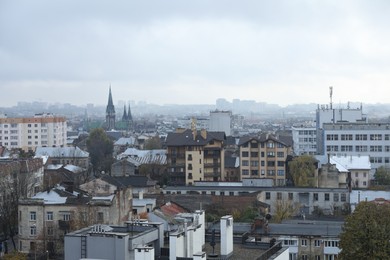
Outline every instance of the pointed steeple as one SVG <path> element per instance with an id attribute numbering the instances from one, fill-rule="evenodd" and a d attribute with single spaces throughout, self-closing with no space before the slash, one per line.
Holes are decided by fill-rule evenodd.
<path id="1" fill-rule="evenodd" d="M 111 86 L 110 84 L 109 92 L 108 103 L 106 109 L 106 126 L 107 130 L 110 130 L 115 129 L 115 108 L 113 104 L 113 102 L 111 90 Z"/>
<path id="2" fill-rule="evenodd" d="M 127 113 L 126 110 L 126 105 L 124 105 L 124 113 L 123 111 L 122 121 L 127 121 L 128 119 Z"/>
<path id="3" fill-rule="evenodd" d="M 108 103 L 106 109 L 106 113 L 115 113 L 115 109 L 113 103 L 112 95 L 111 90 L 111 84 L 109 88 L 109 92 Z"/>

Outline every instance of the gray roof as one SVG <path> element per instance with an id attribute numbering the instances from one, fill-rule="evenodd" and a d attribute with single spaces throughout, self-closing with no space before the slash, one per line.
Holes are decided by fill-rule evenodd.
<path id="1" fill-rule="evenodd" d="M 44 156 L 55 157 L 64 157 L 62 158 L 71 157 L 83 157 L 85 158 L 89 157 L 89 153 L 82 150 L 78 147 L 37 147 L 35 152 L 35 156 L 38 157 Z"/>
<path id="2" fill-rule="evenodd" d="M 250 135 L 241 137 L 238 144 L 240 146 L 254 140 L 260 143 L 263 143 L 268 141 L 271 140 L 275 142 L 280 143 L 286 146 L 292 146 L 292 137 L 283 135 L 276 135 L 264 133 L 263 133 L 259 135 Z"/>
<path id="3" fill-rule="evenodd" d="M 202 146 L 206 145 L 212 141 L 215 140 L 222 141 L 226 140 L 225 132 L 207 131 L 207 135 L 206 138 L 202 138 L 201 131 L 197 131 L 196 136 L 194 140 L 192 130 L 188 129 L 181 133 L 173 132 L 175 133 L 168 133 L 168 135 L 166 139 L 166 145 L 169 146 Z"/>

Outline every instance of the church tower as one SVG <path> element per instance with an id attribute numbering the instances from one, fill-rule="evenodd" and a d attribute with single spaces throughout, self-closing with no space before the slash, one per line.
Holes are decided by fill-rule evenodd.
<path id="1" fill-rule="evenodd" d="M 113 104 L 111 89 L 111 85 L 110 84 L 109 92 L 108 103 L 106 109 L 106 129 L 109 130 L 115 129 L 115 108 Z"/>

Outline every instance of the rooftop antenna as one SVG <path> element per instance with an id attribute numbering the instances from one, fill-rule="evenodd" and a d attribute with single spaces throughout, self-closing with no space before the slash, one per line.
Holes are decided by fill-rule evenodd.
<path id="1" fill-rule="evenodd" d="M 333 91 L 333 86 L 331 86 L 329 87 L 330 95 L 330 109 L 332 109 L 332 103 L 333 105 L 332 101 Z"/>

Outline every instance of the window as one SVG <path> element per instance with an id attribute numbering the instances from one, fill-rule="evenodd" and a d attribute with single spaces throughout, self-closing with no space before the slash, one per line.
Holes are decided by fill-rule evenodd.
<path id="1" fill-rule="evenodd" d="M 277 173 L 278 176 L 284 176 L 284 170 L 278 170 Z"/>
<path id="2" fill-rule="evenodd" d="M 242 152 L 242 157 L 248 157 L 249 156 L 249 152 Z"/>
<path id="3" fill-rule="evenodd" d="M 314 201 L 318 201 L 318 193 L 314 193 L 313 195 L 313 199 Z"/>
<path id="4" fill-rule="evenodd" d="M 328 201 L 330 200 L 330 194 L 329 193 L 325 193 L 324 195 L 325 199 L 323 200 Z"/>
<path id="5" fill-rule="evenodd" d="M 97 217 L 97 221 L 101 223 L 104 222 L 104 216 L 103 212 L 98 212 Z"/>
<path id="6" fill-rule="evenodd" d="M 339 194 L 337 193 L 335 193 L 333 194 L 334 202 L 338 202 L 339 200 Z"/>
<path id="7" fill-rule="evenodd" d="M 341 202 L 346 202 L 346 194 L 345 193 L 341 193 L 341 199 L 340 197 Z"/>
<path id="8" fill-rule="evenodd" d="M 34 225 L 32 226 L 30 226 L 30 235 L 32 236 L 36 236 L 37 232 L 36 226 Z"/>
<path id="9" fill-rule="evenodd" d="M 63 220 L 66 221 L 70 221 L 71 215 L 69 212 L 65 212 L 64 214 L 63 212 Z"/>
<path id="10" fill-rule="evenodd" d="M 31 211 L 30 214 L 30 219 L 31 221 L 35 221 L 36 219 L 36 212 L 35 211 Z"/>
<path id="11" fill-rule="evenodd" d="M 370 146 L 370 152 L 382 152 L 382 146 Z"/>
<path id="12" fill-rule="evenodd" d="M 268 142 L 267 144 L 267 148 L 274 148 L 275 146 L 274 142 Z"/>
<path id="13" fill-rule="evenodd" d="M 341 145 L 341 152 L 352 152 L 353 150 L 353 146 L 351 145 Z"/>
<path id="14" fill-rule="evenodd" d="M 368 151 L 368 147 L 363 145 L 357 145 L 359 146 L 355 146 L 356 152 L 367 152 Z"/>
<path id="15" fill-rule="evenodd" d="M 243 169 L 242 171 L 242 175 L 249 175 L 249 170 L 247 169 Z"/>
<path id="16" fill-rule="evenodd" d="M 251 161 L 251 166 L 254 167 L 258 167 L 259 162 L 254 160 Z"/>
<path id="17" fill-rule="evenodd" d="M 288 198 L 289 200 L 293 200 L 293 193 L 288 193 Z"/>
<path id="18" fill-rule="evenodd" d="M 229 192 L 229 196 L 234 196 L 234 192 Z"/>
<path id="19" fill-rule="evenodd" d="M 188 175 L 188 179 L 193 179 L 192 173 L 189 173 Z"/>
<path id="20" fill-rule="evenodd" d="M 267 161 L 267 166 L 270 167 L 275 167 L 275 161 Z"/>
<path id="21" fill-rule="evenodd" d="M 187 160 L 192 161 L 192 154 L 188 154 Z"/>
<path id="22" fill-rule="evenodd" d="M 256 175 L 257 177 L 258 173 L 258 170 L 251 170 L 251 175 Z"/>
<path id="23" fill-rule="evenodd" d="M 301 259 L 304 260 L 308 260 L 308 256 L 304 254 L 302 256 L 301 254 Z"/>
<path id="24" fill-rule="evenodd" d="M 261 152 L 261 157 L 265 157 L 265 153 L 263 152 Z"/>
<path id="25" fill-rule="evenodd" d="M 337 152 L 338 150 L 338 146 L 336 145 L 330 145 L 328 146 L 327 147 L 327 151 L 329 152 L 333 152 L 331 151 Z"/>
<path id="26" fill-rule="evenodd" d="M 284 158 L 284 152 L 277 152 L 277 157 L 282 158 Z"/>
<path id="27" fill-rule="evenodd" d="M 327 140 L 338 140 L 338 135 L 336 134 L 328 134 L 327 136 Z"/>
<path id="28" fill-rule="evenodd" d="M 266 196 L 266 200 L 270 200 L 271 198 L 271 193 L 270 192 L 266 192 L 265 194 Z"/>
<path id="29" fill-rule="evenodd" d="M 261 161 L 261 166 L 265 166 L 265 161 Z"/>
<path id="30" fill-rule="evenodd" d="M 277 192 L 277 200 L 282 200 L 282 193 L 281 192 Z"/>
<path id="31" fill-rule="evenodd" d="M 251 157 L 258 157 L 258 152 L 252 152 L 250 153 Z"/>
<path id="32" fill-rule="evenodd" d="M 285 162 L 283 161 L 277 161 L 277 166 L 280 167 L 284 167 L 285 166 Z"/>
<path id="33" fill-rule="evenodd" d="M 307 246 L 307 239 L 302 239 L 301 242 L 301 246 Z"/>
<path id="34" fill-rule="evenodd" d="M 258 143 L 251 143 L 251 148 L 258 148 Z"/>
<path id="35" fill-rule="evenodd" d="M 355 140 L 367 140 L 367 135 L 365 134 L 356 134 L 355 136 Z"/>
<path id="36" fill-rule="evenodd" d="M 382 135 L 380 134 L 371 134 L 370 136 L 370 140 L 382 140 Z"/>
<path id="37" fill-rule="evenodd" d="M 242 166 L 249 166 L 249 161 L 247 160 L 242 160 Z"/>
<path id="38" fill-rule="evenodd" d="M 321 256 L 319 255 L 315 255 L 315 260 L 321 260 Z"/>
<path id="39" fill-rule="evenodd" d="M 339 241 L 335 240 L 328 240 L 330 241 L 325 241 L 325 247 L 339 247 Z"/>
<path id="40" fill-rule="evenodd" d="M 347 141 L 353 140 L 353 135 L 351 134 L 341 134 L 341 140 L 344 141 L 349 140 Z"/>
<path id="41" fill-rule="evenodd" d="M 52 221 L 53 219 L 53 212 L 47 212 L 46 215 L 46 220 L 48 221 Z"/>
<path id="42" fill-rule="evenodd" d="M 267 157 L 275 157 L 275 152 L 267 152 Z"/>
<path id="43" fill-rule="evenodd" d="M 47 227 L 47 235 L 49 236 L 53 236 L 54 234 L 54 228 L 52 226 L 48 226 L 50 227 Z"/>
<path id="44" fill-rule="evenodd" d="M 192 170 L 193 168 L 192 169 L 192 164 L 188 164 L 188 170 Z"/>
<path id="45" fill-rule="evenodd" d="M 314 243 L 315 247 L 320 247 L 321 245 L 321 240 L 315 240 Z"/>

